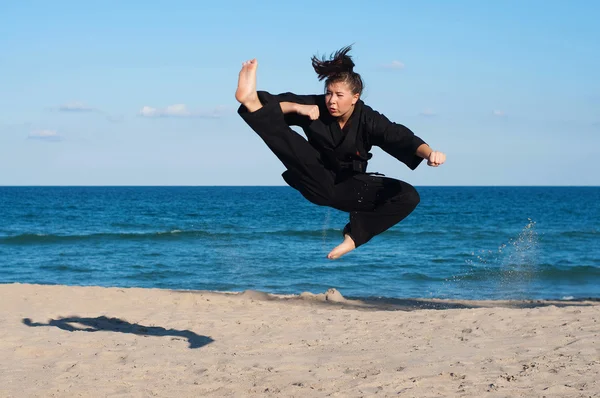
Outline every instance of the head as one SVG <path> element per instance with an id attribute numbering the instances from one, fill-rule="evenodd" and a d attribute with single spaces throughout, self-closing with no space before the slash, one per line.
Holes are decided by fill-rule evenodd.
<path id="1" fill-rule="evenodd" d="M 355 105 L 359 99 L 364 86 L 361 76 L 357 73 L 353 71 L 354 63 L 351 58 L 347 53 L 351 50 L 351 45 L 341 49 L 331 55 L 330 59 L 319 59 L 315 56 L 312 57 L 312 64 L 320 80 L 325 79 L 325 97 L 328 110 L 332 116 L 346 118 L 351 115 Z"/>

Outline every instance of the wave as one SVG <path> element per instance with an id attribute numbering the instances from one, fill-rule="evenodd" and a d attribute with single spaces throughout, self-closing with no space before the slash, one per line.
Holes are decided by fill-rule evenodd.
<path id="1" fill-rule="evenodd" d="M 563 267 L 546 264 L 542 265 L 511 267 L 484 267 L 470 270 L 462 275 L 457 275 L 446 279 L 454 281 L 480 281 L 484 280 L 497 281 L 514 281 L 555 280 L 566 281 L 564 280 L 590 281 L 597 280 L 600 276 L 600 267 L 588 265 L 583 265 Z"/>
<path id="2" fill-rule="evenodd" d="M 253 237 L 257 239 L 266 236 L 272 236 L 274 235 L 296 237 L 323 237 L 331 234 L 336 236 L 341 234 L 341 230 L 337 229 L 313 230 L 296 230 L 264 231 L 254 232 L 248 229 L 225 232 L 217 231 L 213 232 L 204 230 L 189 230 L 173 229 L 168 231 L 132 232 L 103 232 L 87 234 L 61 235 L 56 234 L 26 233 L 10 236 L 0 236 L 0 245 L 4 244 L 9 245 L 44 244 L 63 243 L 78 241 L 107 240 L 167 240 L 208 238 L 210 239 L 221 238 L 225 239 L 241 237 L 246 238 Z"/>
<path id="3" fill-rule="evenodd" d="M 75 266 L 60 264 L 58 265 L 42 265 L 38 268 L 41 270 L 52 271 L 69 272 L 80 273 L 93 272 L 94 270 L 90 268 L 78 266 Z"/>
<path id="4" fill-rule="evenodd" d="M 102 232 L 86 234 L 72 234 L 68 235 L 33 233 L 25 233 L 9 236 L 0 236 L 0 245 L 54 244 L 66 243 L 76 241 L 115 240 L 153 240 L 220 239 L 227 240 L 236 238 L 255 239 L 270 238 L 274 236 L 280 236 L 296 238 L 311 238 L 340 237 L 342 232 L 340 228 L 284 230 L 266 230 L 254 231 L 248 228 L 231 229 L 214 231 L 202 230 L 184 230 L 175 228 L 169 230 L 141 232 Z M 446 236 L 453 242 L 467 238 L 471 240 L 488 239 L 493 236 L 492 232 L 465 233 L 458 231 L 450 233 L 443 231 L 409 231 L 401 229 L 394 229 L 383 232 L 381 238 L 420 238 L 424 236 L 434 237 L 441 236 Z M 600 232 L 594 231 L 583 231 L 579 232 L 562 232 L 556 237 L 581 238 L 590 238 L 600 236 Z"/>
<path id="5" fill-rule="evenodd" d="M 260 239 L 261 237 L 277 235 L 295 237 L 322 237 L 330 234 L 341 235 L 341 230 L 334 229 L 320 230 L 293 230 L 252 232 L 251 230 L 243 230 L 236 232 L 211 232 L 203 230 L 186 230 L 174 229 L 167 231 L 137 232 L 105 232 L 86 234 L 62 235 L 54 234 L 26 233 L 17 235 L 0 237 L 0 245 L 57 244 L 78 241 L 113 240 L 174 240 L 207 238 L 208 239 L 252 238 Z"/>
<path id="6" fill-rule="evenodd" d="M 403 279 L 406 279 L 414 281 L 444 281 L 444 278 L 436 277 L 422 273 L 416 272 L 406 272 L 402 274 Z"/>
<path id="7" fill-rule="evenodd" d="M 5 237 L 0 237 L 0 244 L 13 245 L 42 244 L 57 244 L 78 241 L 111 240 L 165 240 L 192 237 L 196 238 L 219 235 L 210 233 L 205 231 L 189 231 L 173 230 L 171 231 L 135 233 L 99 233 L 76 235 L 35 234 L 28 233 Z M 223 235 L 232 235 L 230 234 L 220 234 Z"/>
<path id="8" fill-rule="evenodd" d="M 557 234 L 557 237 L 564 238 L 595 238 L 600 237 L 600 231 L 592 230 L 590 231 L 567 231 Z"/>

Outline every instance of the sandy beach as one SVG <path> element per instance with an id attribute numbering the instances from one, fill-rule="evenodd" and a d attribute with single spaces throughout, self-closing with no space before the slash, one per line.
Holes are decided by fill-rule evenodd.
<path id="1" fill-rule="evenodd" d="M 337 290 L 318 295 L 276 296 L 250 291 L 237 294 L 173 290 L 0 284 L 0 397 L 143 397 L 254 396 L 313 397 L 331 396 L 342 397 L 396 396 L 417 397 L 600 397 L 600 303 L 596 301 L 560 302 L 536 301 L 479 302 L 475 301 L 409 300 L 346 301 Z"/>

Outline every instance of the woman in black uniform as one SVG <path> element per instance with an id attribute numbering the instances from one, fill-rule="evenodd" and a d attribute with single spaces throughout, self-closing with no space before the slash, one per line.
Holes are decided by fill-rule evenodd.
<path id="1" fill-rule="evenodd" d="M 361 76 L 353 70 L 354 64 L 348 53 L 352 47 L 346 47 L 334 53 L 330 60 L 313 57 L 312 62 L 320 80 L 325 79 L 325 95 L 297 95 L 290 93 L 275 95 L 262 91 L 256 92 L 256 74 L 258 62 L 254 59 L 243 63 L 239 76 L 236 98 L 241 104 L 237 112 L 261 138 L 286 167 L 283 179 L 312 203 L 333 208 L 350 213 L 350 221 L 343 229 L 344 241 L 328 254 L 328 258 L 335 259 L 360 246 L 405 218 L 414 210 L 420 199 L 416 190 L 408 183 L 366 172 L 372 146 L 378 146 L 414 170 L 426 158 L 428 165 L 436 167 L 445 162 L 445 155 L 432 149 L 421 139 L 405 126 L 391 122 L 383 115 L 364 104 L 360 98 L 363 88 Z M 301 126 L 306 135 L 306 139 L 291 129 L 291 125 Z"/>

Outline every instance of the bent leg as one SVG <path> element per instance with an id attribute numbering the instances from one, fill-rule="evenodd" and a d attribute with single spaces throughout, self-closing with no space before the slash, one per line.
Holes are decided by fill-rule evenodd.
<path id="1" fill-rule="evenodd" d="M 420 201 L 420 196 L 413 186 L 405 182 L 393 179 L 368 176 L 360 177 L 364 182 L 355 189 L 360 197 L 360 204 L 357 200 L 355 208 L 350 211 L 350 221 L 344 229 L 344 234 L 350 236 L 354 241 L 356 248 L 364 244 L 377 235 L 385 231 L 407 217 L 416 207 Z"/>

